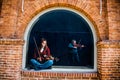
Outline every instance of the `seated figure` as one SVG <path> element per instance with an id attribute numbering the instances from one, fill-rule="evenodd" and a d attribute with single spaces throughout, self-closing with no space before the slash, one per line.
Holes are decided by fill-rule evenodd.
<path id="1" fill-rule="evenodd" d="M 37 46 L 36 48 L 38 49 L 35 49 L 34 55 L 32 59 L 30 59 L 30 62 L 33 67 L 35 70 L 46 69 L 51 68 L 53 64 L 54 57 L 51 56 L 49 47 L 47 45 L 47 40 L 43 38 L 42 37 L 41 42 L 39 49 Z"/>

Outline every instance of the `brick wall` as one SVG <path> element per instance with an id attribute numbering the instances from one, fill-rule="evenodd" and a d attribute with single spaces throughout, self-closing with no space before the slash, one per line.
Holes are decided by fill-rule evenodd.
<path id="1" fill-rule="evenodd" d="M 8 39 L 10 40 L 6 39 L 1 39 L 0 42 L 0 80 L 21 80 L 21 73 L 20 75 L 22 60 L 22 47 L 23 41 L 22 40 Z"/>
<path id="2" fill-rule="evenodd" d="M 3 0 L 2 3 L 2 8 L 1 13 L 0 17 L 1 15 L 0 20 L 0 25 L 1 23 L 0 28 L 0 37 L 9 38 L 14 38 L 14 36 L 16 33 L 17 20 L 18 12 L 19 0 L 14 0 L 16 1 L 12 0 Z"/>
<path id="3" fill-rule="evenodd" d="M 119 80 L 120 78 L 120 50 L 120 34 L 119 36 L 120 30 L 120 1 L 118 0 L 102 0 L 102 13 L 100 16 L 100 4 L 99 0 L 25 0 L 23 8 L 25 8 L 24 9 L 23 13 L 21 7 L 22 2 L 21 1 L 23 0 L 0 0 L 0 5 L 2 2 L 2 6 L 0 6 L 0 56 L 0 80 L 21 80 L 19 79 L 26 80 L 32 80 L 43 79 L 44 76 L 46 80 L 47 79 L 75 79 L 84 79 L 97 80 L 97 75 L 99 79 L 103 80 L 107 79 L 108 80 Z M 69 8 L 74 9 L 82 13 L 93 23 L 98 39 L 98 44 L 97 48 L 98 54 L 97 52 L 98 59 L 97 57 L 98 63 L 98 73 L 61 73 L 37 72 L 33 72 L 21 70 L 22 68 L 22 48 L 24 43 L 23 39 L 27 26 L 33 17 L 35 16 L 42 11 L 53 7 L 62 7 L 60 6 Z"/>
<path id="4" fill-rule="evenodd" d="M 98 71 L 100 79 L 105 80 L 105 79 L 110 80 L 119 80 L 120 78 L 120 42 L 112 41 L 101 41 L 103 42 L 99 42 L 98 45 Z"/>
<path id="5" fill-rule="evenodd" d="M 28 24 L 33 17 L 40 12 L 46 9 L 48 9 L 52 7 L 67 7 L 79 11 L 88 17 L 94 25 L 94 26 L 96 30 L 97 35 L 98 33 L 98 38 L 104 40 L 108 38 L 108 29 L 106 23 L 106 16 L 107 18 L 106 11 L 106 5 L 104 0 L 103 3 L 103 11 L 101 16 L 100 13 L 100 9 L 99 4 L 100 6 L 99 0 L 98 1 L 90 0 L 59 0 L 29 0 L 25 0 L 24 5 L 24 12 L 22 12 L 21 7 L 21 0 L 17 0 L 14 2 L 13 0 L 9 1 L 6 0 L 4 1 L 3 2 L 1 14 L 2 26 L 0 28 L 3 30 L 0 33 L 2 33 L 1 36 L 6 38 L 10 38 L 15 36 L 13 35 L 17 35 L 17 38 L 22 38 L 24 35 L 25 30 Z M 8 29 L 12 31 L 5 32 L 3 32 L 8 30 Z M 9 24 L 2 24 L 4 23 L 11 23 Z"/>
<path id="6" fill-rule="evenodd" d="M 107 6 L 108 14 L 108 19 L 109 25 L 108 23 L 109 27 L 109 39 L 112 40 L 120 40 L 120 0 L 107 0 L 107 4 L 108 8 Z"/>
<path id="7" fill-rule="evenodd" d="M 98 80 L 97 75 L 97 73 L 91 73 L 93 72 L 89 73 L 73 73 L 75 72 L 71 73 L 63 72 L 64 73 L 58 72 L 40 72 L 32 71 L 34 72 L 28 71 L 24 71 L 20 72 L 22 73 L 22 80 L 27 80 L 31 79 L 35 80 L 33 79 L 38 80 Z"/>

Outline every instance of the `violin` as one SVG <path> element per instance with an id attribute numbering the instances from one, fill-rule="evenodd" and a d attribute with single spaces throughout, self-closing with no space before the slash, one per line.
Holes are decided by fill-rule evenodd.
<path id="1" fill-rule="evenodd" d="M 44 56 L 46 60 L 55 60 L 56 62 L 59 61 L 59 58 L 55 57 L 55 58 L 52 56 L 42 55 Z"/>
<path id="2" fill-rule="evenodd" d="M 72 44 L 76 47 L 86 47 L 84 45 L 78 44 Z"/>

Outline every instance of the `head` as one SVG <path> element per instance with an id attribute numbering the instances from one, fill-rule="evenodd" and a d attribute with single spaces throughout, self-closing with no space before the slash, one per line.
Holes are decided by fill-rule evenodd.
<path id="1" fill-rule="evenodd" d="M 76 44 L 76 40 L 72 40 L 72 44 Z"/>
<path id="2" fill-rule="evenodd" d="M 41 47 L 46 47 L 47 45 L 47 40 L 45 38 L 41 38 Z"/>

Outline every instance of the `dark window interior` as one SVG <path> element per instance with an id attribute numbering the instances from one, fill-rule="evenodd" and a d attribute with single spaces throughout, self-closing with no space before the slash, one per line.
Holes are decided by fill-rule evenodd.
<path id="1" fill-rule="evenodd" d="M 0 14 L 1 16 L 2 4 L 3 0 L 0 0 Z"/>
<path id="2" fill-rule="evenodd" d="M 70 64 L 68 49 L 68 45 L 72 39 L 78 40 L 76 41 L 81 43 L 85 45 L 87 47 L 82 48 L 78 48 L 80 63 L 78 66 L 82 66 L 91 67 L 93 68 L 94 64 L 94 41 L 92 32 L 89 25 L 88 24 L 81 16 L 71 11 L 60 9 L 62 10 L 56 10 L 50 11 L 46 13 L 39 17 L 38 21 L 34 24 L 30 34 L 29 41 L 27 56 L 27 62 L 26 67 L 29 63 L 29 60 L 32 58 L 35 46 L 33 39 L 34 36 L 38 45 L 40 44 L 40 39 L 43 37 L 47 39 L 49 48 L 50 48 L 51 52 L 51 53 L 54 57 L 58 57 L 60 60 L 58 62 L 54 63 L 54 66 L 70 66 L 73 64 Z"/>

